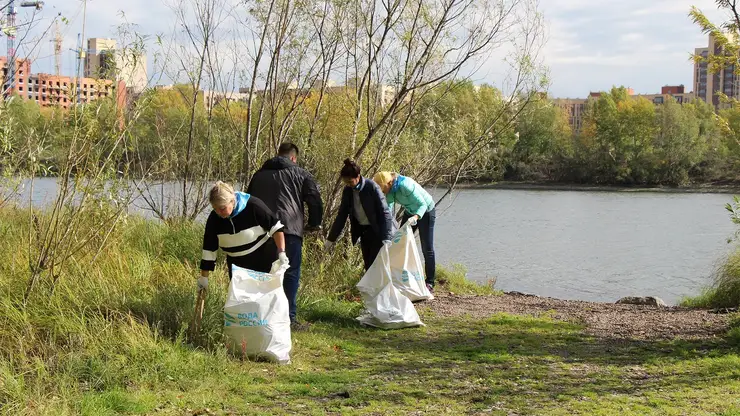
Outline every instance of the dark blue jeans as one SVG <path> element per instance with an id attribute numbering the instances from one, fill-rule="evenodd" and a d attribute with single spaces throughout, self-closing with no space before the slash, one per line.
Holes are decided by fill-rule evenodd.
<path id="1" fill-rule="evenodd" d="M 431 211 L 427 211 L 423 217 L 417 221 L 417 225 L 413 228 L 415 232 L 418 228 L 422 251 L 425 262 L 426 283 L 433 287 L 435 283 L 436 265 L 433 240 L 434 240 L 434 227 L 436 219 L 436 209 L 432 209 Z M 405 223 L 411 215 L 405 214 L 403 222 Z"/>
<path id="2" fill-rule="evenodd" d="M 286 254 L 288 258 L 290 266 L 284 275 L 283 288 L 289 303 L 289 316 L 292 323 L 296 320 L 296 299 L 299 286 L 301 264 L 302 260 L 302 238 L 294 235 L 285 234 L 285 242 Z"/>

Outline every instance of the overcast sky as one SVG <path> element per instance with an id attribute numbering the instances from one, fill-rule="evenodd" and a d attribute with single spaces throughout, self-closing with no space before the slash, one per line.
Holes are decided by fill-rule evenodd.
<path id="1" fill-rule="evenodd" d="M 550 95 L 557 97 L 585 97 L 589 91 L 605 90 L 614 85 L 624 85 L 634 88 L 637 93 L 657 93 L 663 85 L 684 84 L 688 91 L 692 89 L 692 64 L 688 57 L 696 47 L 706 46 L 708 40 L 690 20 L 688 13 L 691 5 L 697 6 L 717 21 L 723 17 L 716 9 L 715 0 L 541 0 L 540 5 L 548 26 L 548 41 L 545 47 L 545 64 L 549 67 L 551 80 Z M 86 37 L 113 37 L 124 13 L 127 21 L 138 25 L 139 31 L 152 35 L 171 32 L 174 16 L 163 0 L 88 0 Z M 71 76 L 76 66 L 74 49 L 77 42 L 77 34 L 82 28 L 81 0 L 46 0 L 44 9 L 35 15 L 33 35 L 38 39 L 59 12 L 70 21 L 62 27 L 64 42 L 62 72 Z M 34 50 L 33 72 L 53 72 L 52 29 Z M 490 59 L 473 77 L 476 82 L 497 83 L 495 68 L 501 66 L 497 59 Z M 18 22 L 27 22 L 32 16 L 31 10 L 19 9 Z"/>

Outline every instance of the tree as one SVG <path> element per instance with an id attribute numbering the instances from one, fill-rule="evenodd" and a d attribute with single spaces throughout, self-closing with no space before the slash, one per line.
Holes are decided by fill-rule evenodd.
<path id="1" fill-rule="evenodd" d="M 613 182 L 627 184 L 650 183 L 651 173 L 647 167 L 651 165 L 654 149 L 653 142 L 655 126 L 655 107 L 653 103 L 643 98 L 631 98 L 624 87 L 614 88 L 609 92 L 602 93 L 598 99 L 590 103 L 584 121 L 582 148 L 586 150 L 588 162 L 595 182 Z"/>
<path id="2" fill-rule="evenodd" d="M 572 151 L 572 131 L 565 113 L 561 108 L 555 105 L 548 98 L 538 94 L 531 104 L 519 118 L 516 127 L 518 134 L 518 139 L 514 147 L 512 156 L 507 168 L 507 177 L 512 179 L 533 180 L 543 180 L 556 179 L 560 176 L 557 172 L 568 157 Z"/>
<path id="3" fill-rule="evenodd" d="M 673 98 L 669 98 L 665 103 L 658 108 L 656 113 L 657 121 L 657 129 L 655 142 L 656 174 L 657 182 L 679 185 L 689 182 L 689 173 L 703 158 L 706 148 L 705 138 L 700 134 L 700 121 L 697 116 L 693 105 L 689 104 L 685 106 L 677 103 Z"/>

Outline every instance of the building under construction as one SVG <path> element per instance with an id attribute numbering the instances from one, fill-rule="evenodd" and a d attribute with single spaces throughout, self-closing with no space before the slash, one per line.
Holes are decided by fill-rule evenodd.
<path id="1" fill-rule="evenodd" d="M 77 101 L 77 94 L 79 88 L 79 103 L 84 104 L 103 97 L 115 96 L 117 103 L 121 106 L 125 106 L 127 97 L 126 84 L 122 81 L 114 81 L 105 79 L 79 78 L 79 83 L 76 78 L 42 73 L 36 74 L 31 74 L 31 62 L 27 59 L 16 59 L 15 64 L 16 73 L 15 82 L 9 94 L 37 102 L 40 106 L 59 106 L 65 109 Z M 3 79 L 7 79 L 8 63 L 7 58 L 0 56 L 0 66 L 2 70 Z"/>

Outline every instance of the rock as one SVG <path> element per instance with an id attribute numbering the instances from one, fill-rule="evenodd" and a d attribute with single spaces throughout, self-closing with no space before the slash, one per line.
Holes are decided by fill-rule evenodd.
<path id="1" fill-rule="evenodd" d="M 740 308 L 734 307 L 730 307 L 732 308 L 719 308 L 713 309 L 709 311 L 710 313 L 719 314 L 725 314 L 734 313 L 738 312 Z"/>
<path id="2" fill-rule="evenodd" d="M 503 292 L 507 295 L 511 296 L 530 297 L 539 297 L 539 296 L 532 294 L 523 293 L 518 291 L 513 291 L 509 292 Z"/>
<path id="3" fill-rule="evenodd" d="M 615 303 L 620 304 L 624 304 L 643 305 L 661 307 L 667 307 L 668 305 L 661 299 L 657 297 L 650 296 L 644 297 L 636 297 L 630 296 L 628 297 L 624 297 L 620 299 Z"/>

